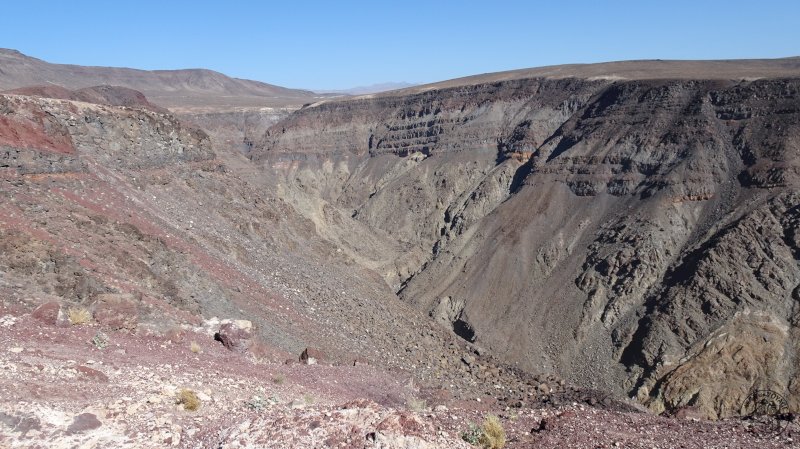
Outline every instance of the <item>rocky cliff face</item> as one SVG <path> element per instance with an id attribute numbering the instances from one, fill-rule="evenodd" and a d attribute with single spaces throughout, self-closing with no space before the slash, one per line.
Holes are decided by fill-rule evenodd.
<path id="1" fill-rule="evenodd" d="M 138 334 L 161 335 L 202 325 L 213 317 L 251 320 L 261 351 L 291 359 L 308 346 L 319 348 L 334 362 L 361 359 L 400 367 L 421 353 L 444 354 L 448 338 L 433 338 L 440 329 L 426 326 L 415 328 L 415 336 L 425 335 L 412 352 L 399 352 L 397 342 L 412 339 L 406 330 L 419 320 L 418 312 L 399 302 L 374 274 L 359 267 L 315 233 L 313 223 L 298 214 L 292 206 L 247 181 L 247 160 L 231 152 L 221 159 L 212 149 L 212 141 L 203 131 L 184 125 L 172 115 L 143 109 L 13 95 L 0 96 L 0 311 L 16 314 L 27 313 L 43 303 L 58 301 L 64 309 L 84 307 L 97 315 L 106 295 L 123 298 Z"/>
<path id="2" fill-rule="evenodd" d="M 800 141 L 800 80 L 595 80 L 569 78 L 513 80 L 309 105 L 272 127 L 249 155 L 274 175 L 274 186 L 314 224 L 317 232 L 365 267 L 376 270 L 403 298 L 468 339 L 526 370 L 552 370 L 572 380 L 634 396 L 657 410 L 695 404 L 711 416 L 734 416 L 750 390 L 768 388 L 787 394 L 794 409 L 800 408 L 800 387 L 797 383 L 798 311 L 797 194 Z"/>

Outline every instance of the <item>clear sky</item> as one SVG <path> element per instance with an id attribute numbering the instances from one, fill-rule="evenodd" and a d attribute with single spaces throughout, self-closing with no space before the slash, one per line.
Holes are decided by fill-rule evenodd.
<path id="1" fill-rule="evenodd" d="M 800 55 L 800 0 L 722 1 L 713 0 L 609 1 L 491 1 L 407 0 L 394 2 L 333 0 L 325 1 L 216 1 L 144 0 L 68 1 L 0 0 L 0 47 L 12 48 L 50 62 L 129 67 L 148 69 L 209 68 L 232 76 L 253 79 L 290 87 L 339 89 L 391 81 L 430 82 L 474 74 L 563 63 L 637 59 L 692 59 L 767 58 Z"/>

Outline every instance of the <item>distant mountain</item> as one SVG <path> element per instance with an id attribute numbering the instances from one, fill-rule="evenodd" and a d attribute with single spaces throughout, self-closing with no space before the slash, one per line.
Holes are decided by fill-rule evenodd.
<path id="1" fill-rule="evenodd" d="M 751 80 L 765 78 L 797 77 L 800 73 L 800 57 L 788 57 L 772 59 L 695 60 L 643 60 L 621 61 L 587 64 L 570 64 L 530 68 L 475 75 L 405 88 L 394 93 L 401 95 L 406 95 L 436 89 L 533 78 L 560 79 L 568 78 L 615 81 L 630 80 L 678 79 L 709 80 Z"/>
<path id="2" fill-rule="evenodd" d="M 0 49 L 0 91 L 33 86 L 54 85 L 73 90 L 102 85 L 122 86 L 142 92 L 148 99 L 157 105 L 173 109 L 213 107 L 298 106 L 313 100 L 319 96 L 311 91 L 286 88 L 256 81 L 233 78 L 218 72 L 204 69 L 158 70 L 152 71 L 124 68 L 84 66 L 51 63 L 25 55 L 16 50 Z"/>
<path id="3" fill-rule="evenodd" d="M 370 94 L 408 88 L 418 85 L 417 83 L 397 82 L 387 82 L 383 83 L 380 83 L 367 86 L 361 86 L 343 90 L 315 90 L 316 93 L 324 94 L 362 95 Z"/>
<path id="4" fill-rule="evenodd" d="M 37 97 L 68 100 L 107 105 L 145 108 L 157 112 L 167 112 L 166 110 L 150 103 L 141 92 L 124 87 L 116 86 L 97 86 L 74 90 L 70 90 L 57 85 L 47 85 L 43 86 L 33 86 L 7 90 L 0 93 L 5 93 Z"/>

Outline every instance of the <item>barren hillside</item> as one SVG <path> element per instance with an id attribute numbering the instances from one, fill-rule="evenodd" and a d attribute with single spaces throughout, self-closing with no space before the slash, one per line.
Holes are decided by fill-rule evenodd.
<path id="1" fill-rule="evenodd" d="M 150 71 L 116 67 L 92 67 L 49 63 L 23 54 L 15 50 L 0 49 L 0 91 L 38 85 L 53 85 L 71 89 L 78 89 L 101 85 L 115 85 L 137 90 L 145 94 L 151 101 L 160 106 L 175 110 L 200 108 L 271 107 L 299 106 L 318 97 L 313 92 L 286 88 L 255 81 L 232 78 L 215 71 L 203 69 L 165 70 Z"/>
<path id="2" fill-rule="evenodd" d="M 720 62 L 633 62 L 540 69 L 457 80 L 392 93 L 274 108 L 268 105 L 285 91 L 208 72 L 154 72 L 52 65 L 5 50 L 0 55 L 0 77 L 25 83 L 0 96 L 0 325 L 0 445 L 12 447 L 469 447 L 479 441 L 483 419 L 495 414 L 506 431 L 508 447 L 786 447 L 796 443 L 800 430 L 793 420 L 800 407 L 800 254 L 797 236 L 800 223 L 800 71 L 795 60 Z M 788 398 L 780 416 L 743 421 L 758 392 Z M 174 96 L 150 97 L 132 89 L 138 82 Z M 88 85 L 46 85 L 47 81 L 85 78 Z M 247 101 L 228 104 L 227 93 Z M 184 108 L 178 116 L 162 107 Z"/>
<path id="3" fill-rule="evenodd" d="M 402 298 L 512 364 L 531 370 L 552 370 L 579 384 L 595 386 L 637 398 L 657 411 L 695 404 L 710 416 L 734 416 L 752 389 L 774 389 L 788 394 L 793 407 L 798 408 L 798 308 L 793 292 L 800 283 L 795 244 L 800 126 L 799 78 L 768 78 L 775 73 L 797 75 L 795 65 L 774 73 L 768 61 L 761 72 L 749 61 L 712 76 L 719 64 L 691 66 L 713 79 L 655 79 L 617 80 L 569 77 L 517 79 L 435 88 L 404 96 L 397 94 L 318 104 L 298 111 L 272 128 L 252 155 L 322 231 L 363 265 L 378 271 Z M 728 75 L 749 72 L 756 80 L 728 79 Z M 581 70 L 593 74 L 604 67 Z"/>

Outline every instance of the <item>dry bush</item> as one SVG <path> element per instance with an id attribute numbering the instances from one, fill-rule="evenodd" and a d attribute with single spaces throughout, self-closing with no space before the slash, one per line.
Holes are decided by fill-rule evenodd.
<path id="1" fill-rule="evenodd" d="M 196 393 L 189 389 L 184 388 L 179 391 L 176 396 L 177 396 L 176 401 L 178 404 L 182 404 L 185 410 L 194 411 L 200 408 L 201 402 Z"/>
<path id="2" fill-rule="evenodd" d="M 284 376 L 281 374 L 277 374 L 272 377 L 272 382 L 277 385 L 282 385 L 285 381 L 285 376 Z"/>
<path id="3" fill-rule="evenodd" d="M 414 396 L 406 401 L 406 405 L 411 411 L 418 412 L 424 412 L 427 408 L 427 401 L 423 399 L 419 399 Z"/>
<path id="4" fill-rule="evenodd" d="M 191 341 L 190 345 L 190 349 L 193 353 L 197 354 L 202 353 L 202 348 L 197 342 L 193 341 Z"/>
<path id="5" fill-rule="evenodd" d="M 86 308 L 78 307 L 70 308 L 67 313 L 71 325 L 80 325 L 88 323 L 92 320 L 92 315 Z"/>
<path id="6" fill-rule="evenodd" d="M 493 415 L 488 415 L 483 424 L 481 430 L 481 434 L 478 439 L 478 443 L 485 449 L 501 449 L 505 446 L 506 438 L 505 432 L 497 416 Z"/>

